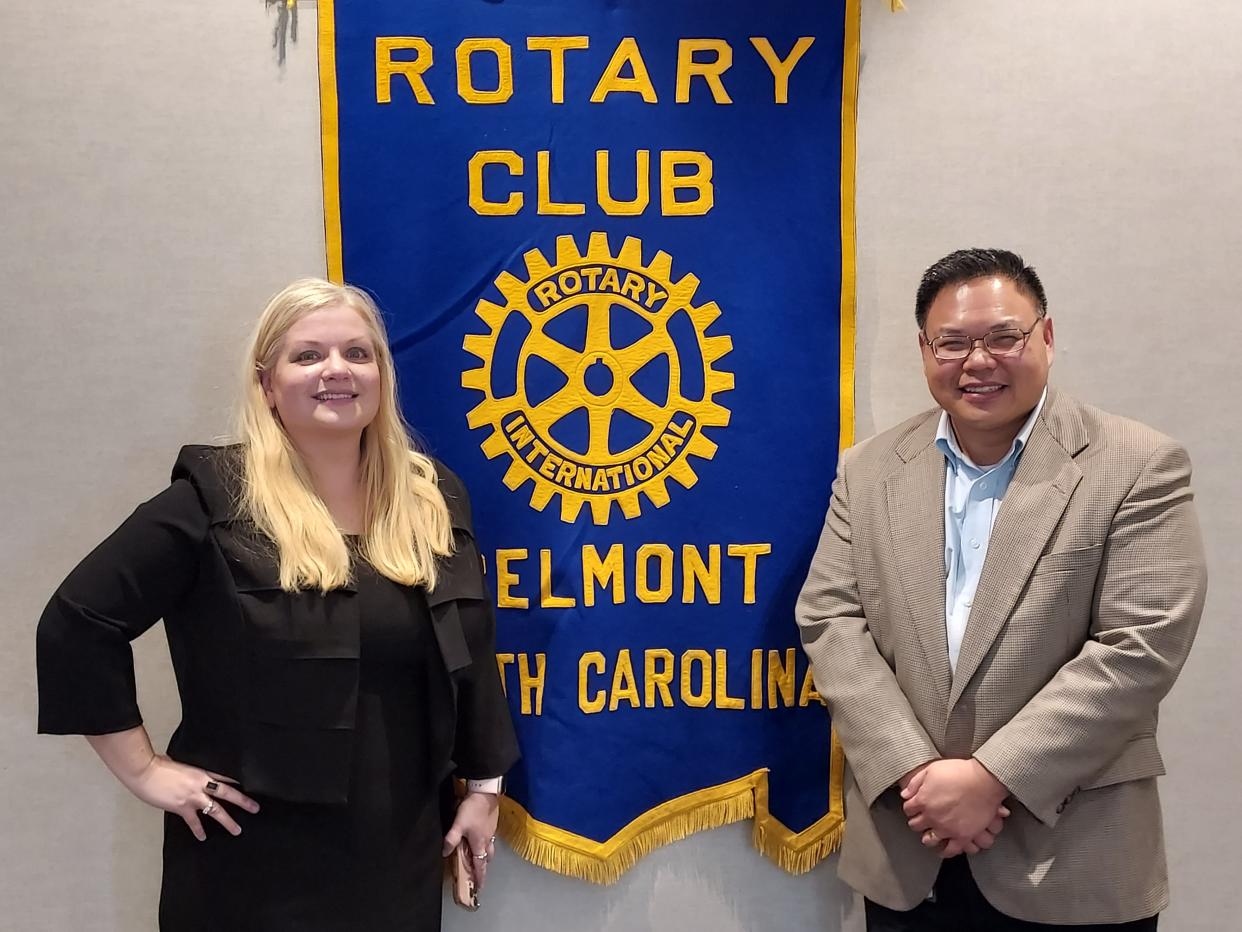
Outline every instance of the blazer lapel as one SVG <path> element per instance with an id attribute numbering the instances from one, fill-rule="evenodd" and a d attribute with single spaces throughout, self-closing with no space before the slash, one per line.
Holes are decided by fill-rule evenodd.
<path id="1" fill-rule="evenodd" d="M 1041 554 L 1062 516 L 1083 473 L 1072 457 L 1087 445 L 1086 433 L 1074 403 L 1050 391 L 1044 411 L 1033 429 L 997 515 L 953 679 L 949 705 L 953 707 L 1011 615 Z"/>
<path id="2" fill-rule="evenodd" d="M 940 700 L 947 702 L 950 693 L 951 673 L 948 657 L 945 617 L 946 571 L 945 567 L 944 494 L 946 467 L 943 455 L 933 444 L 939 419 L 937 412 L 907 437 L 895 450 L 905 464 L 885 481 L 890 538 L 911 618 L 927 659 Z"/>

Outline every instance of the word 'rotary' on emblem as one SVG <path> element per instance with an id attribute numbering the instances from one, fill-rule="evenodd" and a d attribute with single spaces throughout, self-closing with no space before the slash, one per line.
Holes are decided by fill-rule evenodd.
<path id="1" fill-rule="evenodd" d="M 481 447 L 489 459 L 507 455 L 511 461 L 502 481 L 513 491 L 532 481 L 531 506 L 541 511 L 559 494 L 561 520 L 573 523 L 586 503 L 597 526 L 607 524 L 615 500 L 626 519 L 641 515 L 640 493 L 659 508 L 669 501 L 667 478 L 688 489 L 699 480 L 688 458 L 713 459 L 717 447 L 703 429 L 727 427 L 731 414 L 716 398 L 734 387 L 734 376 L 716 365 L 733 348 L 730 336 L 706 334 L 721 313 L 715 302 L 692 304 L 700 280 L 689 273 L 673 281 L 671 257 L 660 250 L 644 265 L 640 240 L 628 236 L 615 256 L 604 233 L 592 233 L 584 254 L 571 236 L 558 236 L 555 265 L 537 249 L 525 253 L 526 280 L 505 271 L 494 282 L 506 304 L 480 299 L 474 311 L 489 328 L 486 334 L 466 334 L 462 347 L 483 363 L 462 373 L 461 385 L 484 395 L 467 417 L 470 428 L 492 428 Z"/>

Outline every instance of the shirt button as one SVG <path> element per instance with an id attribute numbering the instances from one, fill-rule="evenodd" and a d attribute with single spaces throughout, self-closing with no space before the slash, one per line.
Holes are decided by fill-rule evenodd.
<path id="1" fill-rule="evenodd" d="M 978 549 L 980 545 L 977 539 L 972 538 L 969 542 L 972 549 Z"/>
<path id="2" fill-rule="evenodd" d="M 967 598 L 963 600 L 964 606 L 968 608 L 973 606 L 973 598 Z"/>

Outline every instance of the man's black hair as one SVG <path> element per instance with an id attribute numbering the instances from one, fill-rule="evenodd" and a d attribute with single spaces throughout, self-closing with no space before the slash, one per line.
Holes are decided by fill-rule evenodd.
<path id="1" fill-rule="evenodd" d="M 947 287 L 955 286 L 980 278 L 999 276 L 1011 280 L 1018 290 L 1033 302 L 1041 318 L 1047 315 L 1047 301 L 1042 283 L 1034 269 L 1026 264 L 1018 254 L 1002 249 L 972 248 L 956 251 L 937 261 L 924 272 L 916 296 L 916 321 L 920 330 L 924 329 L 930 307 L 940 293 Z"/>

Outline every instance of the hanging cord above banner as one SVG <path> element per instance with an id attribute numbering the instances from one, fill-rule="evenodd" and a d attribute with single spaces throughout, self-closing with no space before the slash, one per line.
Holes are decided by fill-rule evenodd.
<path id="1" fill-rule="evenodd" d="M 277 22 L 274 28 L 272 46 L 277 52 L 278 64 L 284 66 L 288 41 L 297 42 L 297 0 L 265 0 L 265 6 L 269 9 L 274 6 L 278 8 Z"/>

